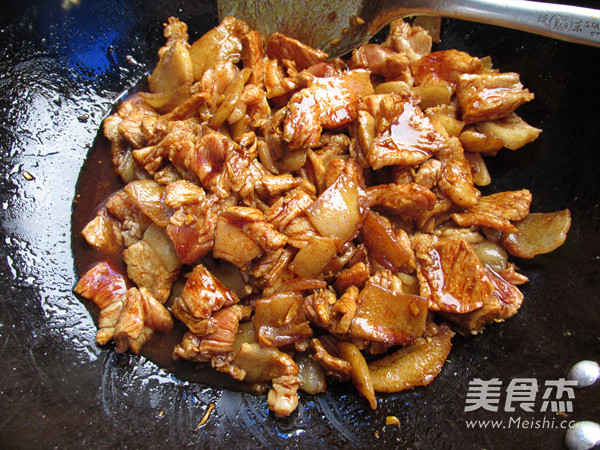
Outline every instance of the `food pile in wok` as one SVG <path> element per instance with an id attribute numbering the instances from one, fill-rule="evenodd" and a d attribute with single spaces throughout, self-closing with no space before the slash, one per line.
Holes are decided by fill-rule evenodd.
<path id="1" fill-rule="evenodd" d="M 431 52 L 432 40 L 424 29 L 396 20 L 383 44 L 366 44 L 354 50 L 349 59 L 328 59 L 328 55 L 278 32 L 266 39 L 239 20 L 229 17 L 190 46 L 186 24 L 171 17 L 165 27 L 166 44 L 159 50 L 159 62 L 148 80 L 148 91 L 129 96 L 104 123 L 104 134 L 111 144 L 112 159 L 124 185 L 101 205 L 83 232 L 86 241 L 98 250 L 98 262 L 81 277 L 74 290 L 99 306 L 98 343 L 114 341 L 117 351 L 138 353 L 154 333 L 170 333 L 175 326 L 186 326 L 186 333 L 172 352 L 173 358 L 207 364 L 226 375 L 268 391 L 267 403 L 276 416 L 287 416 L 297 408 L 299 388 L 311 394 L 325 391 L 327 378 L 351 382 L 375 409 L 377 392 L 395 392 L 429 383 L 440 371 L 449 352 L 454 331 L 476 335 L 489 323 L 506 320 L 517 312 L 524 298 L 517 286 L 528 281 L 507 258 L 508 254 L 528 259 L 562 245 L 570 225 L 570 212 L 529 213 L 532 197 L 527 189 L 483 195 L 479 188 L 492 182 L 483 157 L 492 156 L 505 147 L 513 151 L 536 139 L 540 132 L 513 112 L 534 97 L 521 83 L 517 73 L 504 73 L 492 68 L 490 58 L 479 59 L 457 50 Z M 106 255 L 121 257 L 127 272 L 121 274 Z"/>

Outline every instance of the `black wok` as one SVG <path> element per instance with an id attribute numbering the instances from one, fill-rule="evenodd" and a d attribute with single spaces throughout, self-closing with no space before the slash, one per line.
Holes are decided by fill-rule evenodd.
<path id="1" fill-rule="evenodd" d="M 531 281 L 524 287 L 525 303 L 518 315 L 503 324 L 494 324 L 477 338 L 457 337 L 442 374 L 428 387 L 392 395 L 380 395 L 380 408 L 373 412 L 350 385 L 333 385 L 327 393 L 314 397 L 302 395 L 297 413 L 278 421 L 268 411 L 265 398 L 189 382 L 183 375 L 163 370 L 143 357 L 116 353 L 112 346 L 97 347 L 92 313 L 70 292 L 76 280 L 72 249 L 78 238 L 71 235 L 72 209 L 77 180 L 103 118 L 123 91 L 134 87 L 155 64 L 162 41 L 162 23 L 172 14 L 188 23 L 192 41 L 217 23 L 216 2 L 202 1 L 82 0 L 68 9 L 55 2 L 7 2 L 0 9 L 0 448 L 154 447 L 158 446 L 226 448 L 285 447 L 371 448 L 376 447 L 447 448 L 562 448 L 566 430 L 559 428 L 468 428 L 465 420 L 556 419 L 600 421 L 600 386 L 576 390 L 572 411 L 564 417 L 540 411 L 541 389 L 533 412 L 505 412 L 502 402 L 498 412 L 464 410 L 470 380 L 498 378 L 506 385 L 514 378 L 535 378 L 539 384 L 565 376 L 571 366 L 582 359 L 600 360 L 600 113 L 600 50 L 517 32 L 458 21 L 444 21 L 441 48 L 457 48 L 481 57 L 491 55 L 497 68 L 520 73 L 523 84 L 536 94 L 536 99 L 518 111 L 528 122 L 545 130 L 539 140 L 516 152 L 505 150 L 488 161 L 494 183 L 489 191 L 529 188 L 534 196 L 532 211 L 572 210 L 573 226 L 562 249 L 530 261 L 515 261 Z M 217 405 L 205 425 L 197 426 L 211 402 Z M 383 426 L 388 415 L 398 416 L 401 426 Z M 97 191 L 99 200 L 108 192 L 99 177 Z M 597 7 L 596 3 L 579 1 L 578 5 Z"/>

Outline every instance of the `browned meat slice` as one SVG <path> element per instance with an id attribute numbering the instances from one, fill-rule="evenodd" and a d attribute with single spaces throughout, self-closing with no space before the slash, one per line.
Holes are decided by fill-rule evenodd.
<path id="1" fill-rule="evenodd" d="M 187 180 L 177 180 L 167 184 L 165 191 L 164 200 L 165 205 L 172 208 L 178 208 L 187 204 L 198 203 L 206 197 L 205 191 L 199 186 Z"/>
<path id="2" fill-rule="evenodd" d="M 176 298 L 171 309 L 174 315 L 188 326 L 191 331 L 198 335 L 203 335 L 215 331 L 217 324 L 215 319 L 211 317 L 213 313 L 224 307 L 238 303 L 239 300 L 233 291 L 229 290 L 202 265 L 198 264 L 193 270 L 185 285 L 180 297 Z"/>
<path id="3" fill-rule="evenodd" d="M 321 110 L 311 90 L 305 89 L 293 95 L 289 103 L 288 109 L 283 127 L 283 138 L 289 145 L 291 149 L 298 149 L 308 147 L 312 148 L 318 145 L 322 129 L 320 120 Z"/>
<path id="4" fill-rule="evenodd" d="M 434 237 L 425 235 L 419 235 L 413 240 L 417 261 L 417 273 L 420 284 L 420 294 L 429 299 L 429 310 L 451 313 L 467 313 L 482 307 L 494 293 L 494 286 L 479 259 L 470 245 L 462 239 L 438 239 Z"/>
<path id="5" fill-rule="evenodd" d="M 442 175 L 443 163 L 437 159 L 432 158 L 426 161 L 422 164 L 414 175 L 414 181 L 410 175 L 411 169 L 409 168 L 397 175 L 403 175 L 403 177 L 398 177 L 399 179 L 395 181 L 398 184 L 407 184 L 413 182 L 427 189 L 431 189 L 438 184 L 438 182 Z"/>
<path id="6" fill-rule="evenodd" d="M 335 283 L 335 288 L 339 295 L 343 293 L 350 287 L 355 286 L 361 290 L 371 274 L 369 268 L 364 262 L 358 262 L 338 273 Z"/>
<path id="7" fill-rule="evenodd" d="M 356 315 L 357 307 L 357 302 L 359 299 L 359 288 L 354 285 L 350 285 L 345 291 L 331 307 L 331 331 L 338 334 L 344 334 L 348 333 Z"/>
<path id="8" fill-rule="evenodd" d="M 239 227 L 244 234 L 258 244 L 266 251 L 274 251 L 283 247 L 287 242 L 287 237 L 283 234 L 277 231 L 273 225 L 265 220 L 265 217 L 261 211 L 255 208 L 237 206 L 233 206 L 224 211 L 220 216 L 231 224 Z"/>
<path id="9" fill-rule="evenodd" d="M 129 348 L 137 354 L 141 348 L 152 336 L 155 331 L 170 332 L 174 325 L 170 314 L 162 304 L 153 298 L 151 294 L 144 288 L 139 289 L 131 288 L 117 300 L 100 312 L 97 337 L 98 343 L 102 345 L 113 339 L 118 352 L 123 353 Z"/>
<path id="10" fill-rule="evenodd" d="M 211 195 L 199 202 L 183 206 L 177 209 L 171 218 L 166 230 L 174 245 L 178 257 L 183 264 L 193 264 L 208 253 L 213 247 L 215 231 L 220 210 L 220 206 L 217 196 Z"/>
<path id="11" fill-rule="evenodd" d="M 172 283 L 177 277 L 182 264 L 178 258 L 174 247 L 164 228 L 153 223 L 145 232 L 142 240 L 127 249 L 123 254 L 123 259 L 126 264 L 129 277 L 140 287 L 147 287 L 154 297 L 164 303 L 168 297 Z"/>
<path id="12" fill-rule="evenodd" d="M 522 304 L 523 294 L 513 285 L 507 281 L 496 272 L 488 267 L 485 270 L 487 276 L 493 282 L 494 290 L 493 295 L 484 300 L 484 305 L 480 308 L 474 311 L 464 314 L 448 313 L 444 314 L 445 318 L 455 323 L 462 332 L 467 333 L 476 334 L 482 331 L 485 326 L 495 321 L 501 321 L 511 317 L 516 313 Z"/>
<path id="13" fill-rule="evenodd" d="M 390 23 L 390 31 L 385 41 L 381 46 L 390 48 L 397 52 L 406 54 L 411 62 L 418 60 L 422 56 L 430 53 L 432 45 L 432 39 L 426 31 L 421 26 L 412 26 L 401 18 Z"/>
<path id="14" fill-rule="evenodd" d="M 316 147 L 320 141 L 321 130 L 342 126 L 354 120 L 357 116 L 357 106 L 360 99 L 365 96 L 374 93 L 369 77 L 369 72 L 360 69 L 346 72 L 339 76 L 323 77 L 313 77 L 308 83 L 308 87 L 294 94 L 288 104 L 288 111 L 284 122 L 283 133 L 284 140 L 290 143 L 290 148 L 295 149 L 303 147 Z"/>
<path id="15" fill-rule="evenodd" d="M 304 70 L 316 64 L 327 61 L 328 56 L 326 53 L 308 46 L 295 39 L 291 38 L 280 33 L 273 33 L 266 42 L 266 53 L 269 58 L 282 60 L 287 59 L 295 62 L 299 70 Z"/>
<path id="16" fill-rule="evenodd" d="M 371 73 L 379 75 L 386 78 L 395 78 L 401 76 L 409 67 L 409 60 L 406 54 L 400 54 L 389 49 L 376 44 L 366 44 L 354 49 L 349 65 L 352 68 L 359 68 L 368 69 Z"/>
<path id="17" fill-rule="evenodd" d="M 121 232 L 125 247 L 128 247 L 141 240 L 145 231 L 151 224 L 152 220 L 144 214 L 140 208 L 135 203 L 131 197 L 123 190 L 119 190 L 106 201 L 106 207 L 109 212 L 121 222 Z"/>
<path id="18" fill-rule="evenodd" d="M 81 232 L 87 243 L 99 250 L 106 252 L 116 252 L 123 244 L 123 238 L 121 232 L 120 224 L 116 221 L 108 216 L 107 210 L 103 208 L 97 214 L 95 218 L 86 225 Z"/>
<path id="19" fill-rule="evenodd" d="M 142 125 L 144 120 L 152 120 L 154 121 L 158 119 L 158 113 L 140 97 L 136 95 L 130 101 L 133 108 L 129 114 L 119 123 L 117 129 L 121 136 L 125 137 L 130 144 L 135 148 L 140 148 L 146 145 L 146 138 L 143 132 Z"/>
<path id="20" fill-rule="evenodd" d="M 133 157 L 150 175 L 154 175 L 163 165 L 168 156 L 176 166 L 183 167 L 185 163 L 176 157 L 182 153 L 185 154 L 188 150 L 199 138 L 207 127 L 203 127 L 194 119 L 187 120 L 178 120 L 169 122 L 164 136 L 157 138 L 158 142 L 150 146 L 134 150 L 132 153 Z"/>
<path id="21" fill-rule="evenodd" d="M 264 253 L 255 261 L 250 266 L 249 273 L 258 280 L 262 279 L 267 286 L 272 286 L 279 279 L 286 269 L 294 256 L 294 250 L 288 246 L 278 250 Z"/>
<path id="22" fill-rule="evenodd" d="M 323 368 L 326 372 L 327 375 L 335 377 L 341 381 L 345 381 L 349 380 L 351 367 L 349 362 L 330 354 L 330 353 L 319 339 L 316 338 L 311 340 L 310 345 L 314 352 L 313 359 L 317 361 Z"/>
<path id="23" fill-rule="evenodd" d="M 151 92 L 156 93 L 171 93 L 177 90 L 182 85 L 190 84 L 194 81 L 192 64 L 192 60 L 190 56 L 190 47 L 187 42 L 188 37 L 186 24 L 171 17 L 165 27 L 164 34 L 168 39 L 165 45 L 159 51 L 159 61 L 153 72 L 148 78 L 148 82 Z"/>
<path id="24" fill-rule="evenodd" d="M 225 60 L 235 63 L 239 61 L 242 48 L 241 38 L 249 31 L 248 25 L 242 21 L 228 16 L 223 19 L 219 25 L 208 32 L 192 44 L 190 51 L 190 55 L 193 66 L 193 74 L 196 81 L 201 79 L 205 71 L 213 67 L 218 61 Z"/>
<path id="25" fill-rule="evenodd" d="M 227 197 L 232 191 L 238 192 L 243 196 L 251 196 L 254 190 L 254 182 L 249 167 L 250 159 L 243 148 L 222 134 L 215 132 L 209 132 L 200 138 L 196 145 L 189 149 L 184 158 L 184 165 L 196 175 L 204 187 L 222 198 Z"/>
<path id="26" fill-rule="evenodd" d="M 269 223 L 273 224 L 278 231 L 282 231 L 295 219 L 303 216 L 314 202 L 314 198 L 303 191 L 298 190 L 287 193 L 284 197 L 279 198 L 265 213 L 265 218 Z"/>
<path id="27" fill-rule="evenodd" d="M 423 163 L 445 145 L 445 140 L 435 129 L 428 118 L 413 102 L 405 100 L 397 94 L 382 94 L 370 96 L 365 98 L 359 108 L 369 114 L 374 120 L 371 131 L 363 130 L 368 136 L 363 139 L 361 145 L 368 145 L 363 150 L 370 165 L 373 169 L 379 169 L 385 166 L 394 165 L 403 165 L 408 166 Z M 367 119 L 364 125 L 368 127 Z"/>
<path id="28" fill-rule="evenodd" d="M 417 219 L 421 218 L 425 212 L 432 208 L 436 200 L 435 194 L 431 191 L 417 184 L 389 184 L 387 185 L 379 185 L 371 187 L 366 190 L 370 207 L 380 206 L 389 210 L 395 214 L 406 216 Z"/>
<path id="29" fill-rule="evenodd" d="M 258 85 L 258 84 L 262 83 L 264 75 L 264 61 L 265 53 L 263 47 L 263 40 L 261 34 L 254 30 L 252 30 L 242 36 L 241 41 L 242 46 L 241 57 L 244 67 L 248 67 L 252 69 L 252 74 L 250 77 L 250 83 Z"/>
<path id="30" fill-rule="evenodd" d="M 467 74 L 477 74 L 487 71 L 480 59 L 458 50 L 450 49 L 451 50 L 436 51 L 423 56 L 412 64 L 411 68 L 415 84 L 418 85 L 436 83 L 441 80 L 454 85 L 458 83 L 460 75 Z"/>
<path id="31" fill-rule="evenodd" d="M 472 176 L 471 167 L 465 157 L 463 148 L 458 138 L 455 137 L 448 140 L 448 145 L 439 151 L 436 156 L 443 164 L 441 172 L 441 176 L 438 183 L 440 190 L 458 205 L 466 207 L 474 206 L 477 202 L 480 194 L 474 185 Z"/>
<path id="32" fill-rule="evenodd" d="M 191 332 L 187 332 L 183 338 L 181 343 L 174 348 L 173 355 L 176 358 L 198 361 L 208 361 L 214 356 L 219 355 L 223 355 L 233 350 L 234 340 L 238 330 L 239 323 L 244 314 L 244 307 L 237 305 L 234 305 L 224 308 L 214 313 L 213 317 L 216 323 L 216 330 L 201 337 L 195 335 Z"/>
<path id="33" fill-rule="evenodd" d="M 298 375 L 299 371 L 298 366 L 290 356 L 272 347 L 263 348 L 257 343 L 244 343 L 236 353 L 232 364 L 247 372 L 243 380 L 251 383 L 272 381 L 272 388 L 267 395 L 267 402 L 270 410 L 278 417 L 283 417 L 287 416 L 296 409 L 298 402 L 297 392 L 299 385 Z"/>
<path id="34" fill-rule="evenodd" d="M 276 59 L 268 59 L 265 61 L 264 74 L 264 82 L 267 98 L 272 99 L 282 99 L 281 103 L 285 104 L 289 98 L 288 95 L 297 89 L 305 87 L 305 81 L 300 78 L 296 68 L 292 71 L 288 69 L 288 73 L 285 72 L 283 68 Z"/>
<path id="35" fill-rule="evenodd" d="M 490 227 L 506 233 L 513 233 L 517 231 L 516 227 L 509 221 L 518 221 L 523 219 L 528 215 L 532 197 L 530 192 L 525 189 L 520 191 L 508 191 L 485 196 L 480 198 L 477 204 L 468 208 L 465 212 L 452 214 L 452 219 L 459 225 L 463 227 L 476 226 Z"/>
<path id="36" fill-rule="evenodd" d="M 518 73 L 489 73 L 491 74 L 463 75 L 459 76 L 456 91 L 456 96 L 460 104 L 462 112 L 462 119 L 466 124 L 477 122 L 498 119 L 506 116 L 513 112 L 520 105 L 533 99 L 535 95 L 521 85 Z"/>
<path id="37" fill-rule="evenodd" d="M 87 271 L 79 280 L 74 289 L 76 293 L 84 297 L 93 301 L 101 310 L 107 307 L 116 301 L 127 291 L 127 287 L 125 279 L 122 275 L 112 269 L 107 262 L 103 262 L 97 264 Z"/>

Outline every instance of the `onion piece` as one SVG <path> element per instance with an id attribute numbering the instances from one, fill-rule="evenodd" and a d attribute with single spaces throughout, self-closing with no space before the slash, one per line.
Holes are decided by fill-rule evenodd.
<path id="1" fill-rule="evenodd" d="M 169 220 L 174 211 L 164 203 L 165 187 L 152 180 L 137 180 L 129 183 L 124 187 L 125 191 L 148 217 L 155 223 L 161 227 L 165 227 L 169 224 Z"/>
<path id="2" fill-rule="evenodd" d="M 368 401 L 372 409 L 377 409 L 377 401 L 375 396 L 374 389 L 369 369 L 364 357 L 356 345 L 347 341 L 338 341 L 337 346 L 338 353 L 341 358 L 350 363 L 351 368 L 350 373 L 350 378 L 357 389 Z"/>

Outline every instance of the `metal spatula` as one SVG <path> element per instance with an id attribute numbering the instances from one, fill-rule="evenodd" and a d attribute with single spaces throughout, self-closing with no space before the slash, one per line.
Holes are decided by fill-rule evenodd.
<path id="1" fill-rule="evenodd" d="M 266 36 L 278 31 L 300 40 L 305 43 L 326 52 L 332 57 L 343 55 L 369 39 L 392 20 L 403 17 L 423 15 L 448 17 L 507 27 L 568 41 L 600 47 L 600 10 L 578 7 L 521 0 L 336 0 L 218 0 L 219 15 L 220 19 L 228 15 L 241 19 Z"/>

